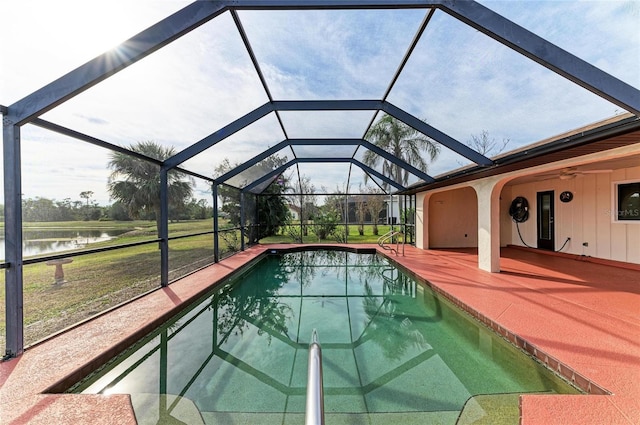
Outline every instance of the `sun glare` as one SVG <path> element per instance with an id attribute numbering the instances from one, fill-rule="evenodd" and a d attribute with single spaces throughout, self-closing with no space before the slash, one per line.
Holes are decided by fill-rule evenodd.
<path id="1" fill-rule="evenodd" d="M 27 0 L 21 5 L 18 22 L 13 22 L 14 28 L 21 34 L 23 42 L 42 51 L 47 51 L 68 63 L 80 64 L 116 47 L 122 42 L 153 24 L 171 12 L 167 7 L 159 7 L 163 3 L 155 1 L 134 1 L 114 0 L 106 2 L 100 2 L 80 0 L 61 0 L 55 1 Z M 180 2 L 171 8 L 179 9 Z"/>
<path id="2" fill-rule="evenodd" d="M 134 19 L 140 12 L 133 2 L 126 3 L 121 1 L 101 2 L 86 2 L 68 1 L 63 3 L 68 12 L 64 18 L 68 25 L 59 36 L 64 38 L 68 46 L 78 58 L 87 60 L 113 49 L 122 42 L 141 30 L 140 24 Z"/>
<path id="3" fill-rule="evenodd" d="M 0 56 L 7 59 L 0 68 L 0 91 L 3 95 L 2 103 L 12 103 L 90 60 L 108 51 L 184 6 L 189 0 L 164 1 L 154 0 L 140 0 L 132 1 L 122 0 L 98 1 L 74 0 L 23 0 L 3 2 L 0 18 L 0 27 L 11 43 L 0 43 Z M 11 85 L 5 83 L 11 81 Z"/>

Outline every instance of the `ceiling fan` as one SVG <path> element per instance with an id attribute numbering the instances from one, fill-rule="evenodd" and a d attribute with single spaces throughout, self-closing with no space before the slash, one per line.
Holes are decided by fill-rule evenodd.
<path id="1" fill-rule="evenodd" d="M 541 180 L 544 180 L 558 178 L 561 180 L 570 180 L 588 174 L 605 174 L 614 172 L 610 169 L 579 170 L 577 167 L 568 167 L 562 169 L 557 172 L 545 174 L 542 174 L 541 177 L 546 177 Z"/>

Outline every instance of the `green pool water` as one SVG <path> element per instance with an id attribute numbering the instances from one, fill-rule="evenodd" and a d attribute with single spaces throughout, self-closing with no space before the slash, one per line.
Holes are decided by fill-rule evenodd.
<path id="1" fill-rule="evenodd" d="M 523 353 L 376 254 L 358 254 L 335 251 L 311 251 L 268 256 L 224 284 L 72 390 L 84 393 L 130 393 L 139 423 L 275 424 L 304 423 L 308 343 L 314 328 L 322 345 L 326 423 L 370 424 L 409 423 L 450 424 L 483 423 L 518 423 L 518 394 L 536 392 L 577 394 L 576 390 Z"/>

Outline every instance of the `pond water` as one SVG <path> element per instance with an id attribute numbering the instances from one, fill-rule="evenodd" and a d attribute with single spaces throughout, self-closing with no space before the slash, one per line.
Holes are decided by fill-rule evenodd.
<path id="1" fill-rule="evenodd" d="M 131 229 L 29 229 L 27 228 L 23 230 L 23 256 L 26 257 L 48 254 L 70 250 L 83 248 L 92 243 L 107 241 L 129 231 Z M 0 234 L 0 259 L 5 259 L 5 253 L 4 234 Z"/>

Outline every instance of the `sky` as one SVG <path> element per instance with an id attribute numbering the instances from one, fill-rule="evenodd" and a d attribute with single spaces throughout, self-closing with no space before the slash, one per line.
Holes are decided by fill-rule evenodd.
<path id="1" fill-rule="evenodd" d="M 527 59 L 442 12 L 437 11 L 386 100 L 464 143 L 484 131 L 497 140 L 509 140 L 509 150 L 624 112 L 619 107 L 601 99 Z M 124 147 L 149 139 L 180 151 L 269 101 L 229 13 L 225 13 L 166 47 L 43 115 L 44 119 Z M 274 100 L 307 99 L 381 99 L 426 13 L 423 9 L 374 11 L 242 11 L 238 13 Z M 4 0 L 0 17 L 0 104 L 8 106 L 190 3 L 176 0 L 112 0 L 108 2 L 89 0 Z M 635 0 L 583 1 L 547 1 L 481 1 L 484 5 L 629 84 L 640 88 L 640 2 Z M 110 201 L 107 190 L 109 151 L 28 125 L 22 128 L 23 197 L 80 200 L 79 192 L 94 191 L 93 201 L 106 206 Z M 276 118 L 271 114 L 181 165 L 187 169 L 212 178 L 221 161 L 243 162 L 286 138 Z M 367 111 L 348 112 L 284 112 L 280 115 L 289 137 L 362 137 L 375 113 Z M 300 169 L 319 190 L 343 189 L 349 168 L 340 164 L 300 164 Z M 430 164 L 428 172 L 435 176 L 469 162 L 444 148 L 436 162 Z M 317 156 L 336 154 L 337 149 L 298 148 L 296 153 Z M 195 197 L 210 199 L 207 182 L 197 179 Z M 363 173 L 356 169 L 351 172 L 351 190 L 365 183 Z M 292 160 L 294 152 L 285 149 L 278 154 Z"/>

